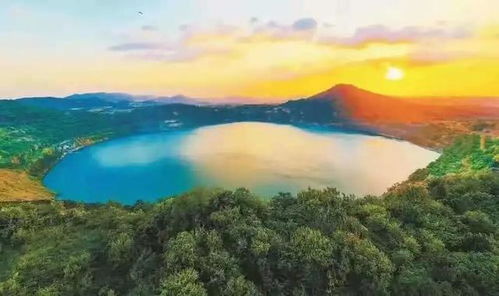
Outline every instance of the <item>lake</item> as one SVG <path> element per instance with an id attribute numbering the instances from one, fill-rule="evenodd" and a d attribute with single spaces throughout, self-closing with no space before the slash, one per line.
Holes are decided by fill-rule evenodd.
<path id="1" fill-rule="evenodd" d="M 380 137 L 335 130 L 302 128 L 268 123 L 244 122 L 203 127 L 194 129 L 140 135 L 116 139 L 91 146 L 65 156 L 44 178 L 44 184 L 58 194 L 58 198 L 88 202 L 104 202 L 112 200 L 131 205 L 138 200 L 151 201 L 188 191 L 196 187 L 221 187 L 231 189 L 245 187 L 264 197 L 270 197 L 280 192 L 295 193 L 309 187 L 316 188 L 335 187 L 344 192 L 362 196 L 368 194 L 380 194 L 393 184 L 404 180 L 416 169 L 424 167 L 440 155 L 407 142 Z"/>

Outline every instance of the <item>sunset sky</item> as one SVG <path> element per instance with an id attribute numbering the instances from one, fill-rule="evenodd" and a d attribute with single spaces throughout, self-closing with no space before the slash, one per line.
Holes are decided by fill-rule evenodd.
<path id="1" fill-rule="evenodd" d="M 65 0 L 0 0 L 0 99 L 27 96 L 61 96 L 79 92 L 107 91 L 157 95 L 183 94 L 192 97 L 217 99 L 248 98 L 265 102 L 308 96 L 340 83 L 347 83 L 379 93 L 403 96 L 499 96 L 499 1 L 495 0 L 259 0 L 106 0 L 69 1 Z"/>

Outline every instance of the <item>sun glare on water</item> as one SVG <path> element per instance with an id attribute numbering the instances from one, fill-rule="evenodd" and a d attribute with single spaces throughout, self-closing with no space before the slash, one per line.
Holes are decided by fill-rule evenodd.
<path id="1" fill-rule="evenodd" d="M 403 70 L 399 68 L 395 67 L 389 67 L 387 70 L 385 77 L 386 79 L 394 81 L 400 80 L 404 78 L 405 74 Z"/>

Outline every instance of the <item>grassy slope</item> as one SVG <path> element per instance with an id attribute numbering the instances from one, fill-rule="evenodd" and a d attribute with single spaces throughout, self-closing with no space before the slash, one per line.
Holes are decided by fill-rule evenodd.
<path id="1" fill-rule="evenodd" d="M 27 174 L 26 172 L 15 170 L 0 169 L 0 202 L 13 201 L 27 201 L 48 200 L 53 198 L 53 194 L 42 185 L 39 180 Z"/>
<path id="2" fill-rule="evenodd" d="M 464 135 L 477 134 L 489 137 L 495 138 L 499 137 L 499 120 L 480 120 L 471 118 L 466 120 L 445 121 L 431 122 L 424 124 L 377 124 L 373 129 L 384 135 L 390 136 L 405 140 L 423 147 L 441 151 L 444 148 L 452 144 L 456 138 Z"/>
<path id="3" fill-rule="evenodd" d="M 429 173 L 433 176 L 443 176 L 447 174 L 466 173 L 472 173 L 478 171 L 493 169 L 497 169 L 499 160 L 499 138 L 494 138 L 472 134 L 457 138 L 454 144 L 444 149 L 444 152 L 439 159 L 428 166 Z"/>

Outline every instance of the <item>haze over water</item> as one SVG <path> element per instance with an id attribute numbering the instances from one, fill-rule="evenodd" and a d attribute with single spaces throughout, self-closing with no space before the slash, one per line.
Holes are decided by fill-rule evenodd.
<path id="1" fill-rule="evenodd" d="M 184 192 L 199 186 L 229 188 L 246 187 L 258 195 L 270 197 L 280 192 L 296 192 L 310 187 L 314 188 L 335 187 L 344 192 L 358 195 L 381 194 L 394 183 L 405 180 L 415 169 L 423 167 L 438 157 L 436 153 L 406 142 L 375 136 L 348 133 L 339 131 L 306 129 L 291 126 L 265 123 L 245 122 L 204 127 L 191 130 L 142 135 L 113 140 L 89 147 L 69 155 L 50 171 L 44 181 L 47 186 L 59 194 L 59 198 L 91 202 L 119 201 L 126 204 L 131 204 L 140 199 L 149 201 Z"/>

